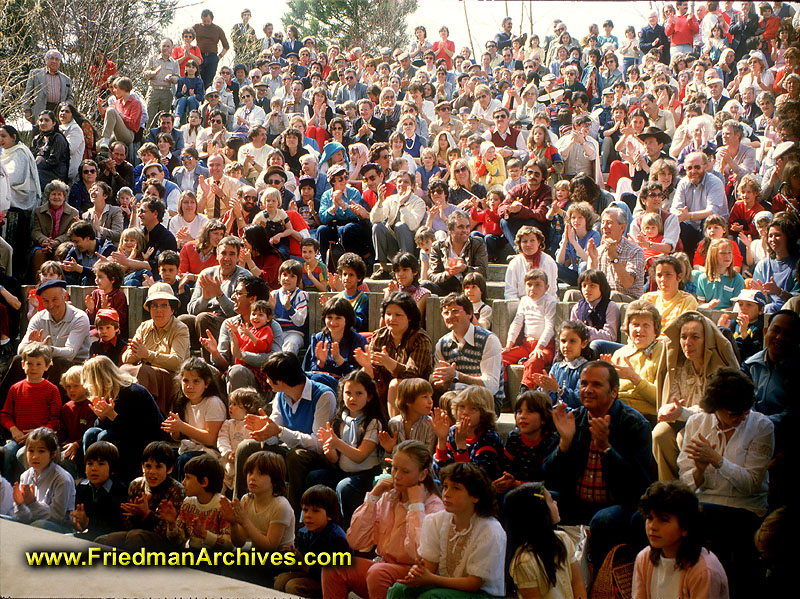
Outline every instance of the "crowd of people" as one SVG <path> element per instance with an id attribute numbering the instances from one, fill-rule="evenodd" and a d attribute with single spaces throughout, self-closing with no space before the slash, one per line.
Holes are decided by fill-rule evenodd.
<path id="1" fill-rule="evenodd" d="M 800 344 L 800 12 L 785 3 L 677 1 L 618 32 L 610 19 L 581 33 L 556 19 L 547 35 L 515 35 L 511 17 L 475 56 L 468 45 L 458 50 L 445 25 L 433 42 L 420 24 L 408 48 L 345 48 L 266 23 L 259 37 L 247 9 L 228 36 L 208 9 L 177 43 L 165 37 L 141 74 L 142 89 L 99 50 L 89 72 L 98 100 L 81 114 L 55 48 L 28 77 L 23 105 L 33 130 L 0 121 L 0 325 L 2 460 L 0 515 L 117 547 L 224 551 L 250 543 L 260 551 L 353 552 L 350 567 L 214 567 L 213 571 L 309 597 L 575 597 L 621 590 L 615 567 L 629 563 L 633 597 L 751 597 L 762 589 L 788 589 L 797 505 L 790 488 L 797 409 L 791 399 Z M 501 270 L 512 320 L 501 336 L 493 318 L 493 274 Z M 127 287 L 146 287 L 145 321 L 130 327 Z M 438 295 L 447 334 L 436 340 L 426 328 L 426 303 Z M 504 439 L 496 419 L 504 409 L 514 413 L 515 427 Z M 383 294 L 379 314 L 370 314 L 370 283 Z M 522 365 L 520 392 L 508 379 Z"/>

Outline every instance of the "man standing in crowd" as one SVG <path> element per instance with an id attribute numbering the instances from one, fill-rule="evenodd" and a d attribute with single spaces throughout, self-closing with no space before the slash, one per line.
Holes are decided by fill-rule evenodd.
<path id="1" fill-rule="evenodd" d="M 149 86 L 146 99 L 148 116 L 152 119 L 151 124 L 155 124 L 157 118 L 162 113 L 171 111 L 173 99 L 172 85 L 177 83 L 180 76 L 180 68 L 178 62 L 172 58 L 173 44 L 169 38 L 164 38 L 160 44 L 160 55 L 152 57 L 148 60 L 142 75 L 149 82 Z"/>
<path id="2" fill-rule="evenodd" d="M 38 116 L 44 109 L 56 112 L 60 102 L 74 103 L 72 81 L 68 76 L 59 71 L 63 58 L 60 52 L 51 49 L 45 55 L 45 61 L 46 67 L 32 70 L 28 77 L 23 95 L 23 108 L 25 118 L 35 125 Z"/>
<path id="3" fill-rule="evenodd" d="M 219 62 L 229 50 L 229 44 L 224 32 L 219 26 L 213 23 L 214 16 L 212 10 L 204 9 L 201 14 L 201 23 L 195 24 L 194 29 L 198 47 L 201 51 L 202 61 L 200 68 L 200 75 L 206 88 L 211 87 Z M 223 51 L 218 50 L 220 43 Z"/>

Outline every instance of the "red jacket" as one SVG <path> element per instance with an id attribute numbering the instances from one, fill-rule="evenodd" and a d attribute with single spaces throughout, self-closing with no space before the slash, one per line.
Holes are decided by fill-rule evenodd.
<path id="1" fill-rule="evenodd" d="M 688 13 L 684 16 L 676 15 L 669 19 L 665 27 L 665 31 L 670 40 L 672 46 L 683 45 L 693 45 L 694 36 L 700 31 L 700 25 L 693 14 Z"/>
<path id="2" fill-rule="evenodd" d="M 203 262 L 196 248 L 196 240 L 185 244 L 180 253 L 180 265 L 179 269 L 180 273 L 186 273 L 199 274 L 204 269 L 218 264 L 216 252 L 212 253 L 210 257 Z"/>

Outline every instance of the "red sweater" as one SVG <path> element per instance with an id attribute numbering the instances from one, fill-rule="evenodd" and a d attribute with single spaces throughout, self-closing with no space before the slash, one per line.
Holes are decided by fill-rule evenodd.
<path id="1" fill-rule="evenodd" d="M 9 430 L 14 426 L 23 431 L 30 430 L 43 426 L 50 428 L 54 431 L 58 431 L 60 427 L 61 398 L 57 386 L 46 380 L 33 384 L 24 379 L 18 382 L 11 387 L 0 415 L 0 424 Z"/>
<path id="2" fill-rule="evenodd" d="M 753 223 L 753 219 L 756 213 L 766 210 L 757 200 L 751 209 L 747 209 L 744 200 L 737 200 L 734 204 L 730 212 L 729 220 L 729 224 L 738 223 L 743 225 L 743 233 L 751 235 L 754 239 L 758 237 L 757 229 Z"/>
<path id="3" fill-rule="evenodd" d="M 75 402 L 71 400 L 61 407 L 61 427 L 59 431 L 59 440 L 63 443 L 78 441 L 82 440 L 83 436 L 87 429 L 91 427 L 95 421 L 96 417 L 90 406 L 90 401 Z"/>
<path id="4" fill-rule="evenodd" d="M 694 37 L 699 31 L 700 27 L 699 23 L 692 13 L 688 13 L 684 16 L 676 15 L 669 19 L 665 27 L 665 32 L 670 41 L 672 46 L 683 45 L 692 45 Z"/>
<path id="5" fill-rule="evenodd" d="M 196 248 L 196 241 L 191 241 L 184 245 L 180 252 L 180 265 L 179 270 L 181 274 L 189 273 L 199 275 L 202 270 L 209 267 L 218 265 L 217 257 L 215 252 L 205 261 L 202 260 Z"/>
<path id="6" fill-rule="evenodd" d="M 258 342 L 254 343 L 249 337 L 243 334 L 237 334 L 240 348 L 243 352 L 248 352 L 260 354 L 265 354 L 270 353 L 274 338 L 272 333 L 271 326 L 268 324 L 260 328 L 257 328 L 253 326 L 249 327 L 250 332 L 255 336 Z M 244 364 L 244 361 L 236 360 L 237 364 Z"/>
<path id="7" fill-rule="evenodd" d="M 117 288 L 108 295 L 108 307 L 116 310 L 119 316 L 120 332 L 120 336 L 125 339 L 129 339 L 128 314 L 128 306 L 127 299 L 121 288 Z M 101 309 L 101 303 L 104 292 L 98 288 L 92 291 L 91 296 L 95 304 L 95 311 L 91 312 L 87 311 L 91 324 L 95 325 L 95 318 L 97 310 Z"/>

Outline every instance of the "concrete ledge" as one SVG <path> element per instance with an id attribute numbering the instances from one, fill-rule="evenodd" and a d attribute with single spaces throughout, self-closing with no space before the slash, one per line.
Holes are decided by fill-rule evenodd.
<path id="1" fill-rule="evenodd" d="M 199 597 L 257 599 L 288 599 L 294 596 L 256 585 L 188 568 L 168 568 L 108 567 L 97 565 L 90 568 L 76 567 L 28 567 L 25 557 L 25 550 L 83 551 L 100 546 L 70 536 L 54 533 L 11 521 L 0 519 L 0 593 L 1 597 L 109 597 L 122 599 L 144 597 Z"/>

